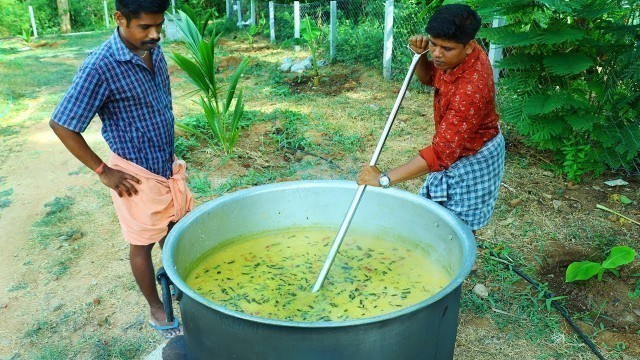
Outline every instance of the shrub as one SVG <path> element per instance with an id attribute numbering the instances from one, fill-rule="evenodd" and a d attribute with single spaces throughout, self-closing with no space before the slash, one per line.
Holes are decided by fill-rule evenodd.
<path id="1" fill-rule="evenodd" d="M 638 160 L 640 150 L 640 54 L 637 18 L 640 8 L 640 1 L 565 1 L 555 0 L 542 2 L 479 0 L 474 5 L 486 20 L 491 20 L 494 15 L 506 16 L 507 25 L 496 28 L 483 28 L 480 35 L 505 47 L 506 56 L 498 65 L 502 70 L 499 84 L 499 100 L 502 119 L 525 137 L 527 143 L 542 150 L 551 150 L 555 155 L 554 169 L 565 174 L 571 181 L 579 181 L 586 173 L 601 174 L 607 167 L 611 169 L 632 168 Z"/>

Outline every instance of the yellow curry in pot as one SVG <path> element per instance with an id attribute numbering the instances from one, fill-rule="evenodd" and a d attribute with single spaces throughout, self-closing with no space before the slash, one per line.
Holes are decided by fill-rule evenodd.
<path id="1" fill-rule="evenodd" d="M 410 243 L 348 234 L 343 243 L 322 289 L 316 293 L 310 292 L 335 236 L 335 230 L 301 228 L 257 235 L 231 241 L 215 248 L 196 265 L 186 279 L 187 285 L 202 296 L 215 303 L 230 309 L 265 318 L 303 322 L 328 321 L 341 321 L 365 318 L 392 312 L 415 304 L 433 295 L 449 283 L 453 277 L 423 249 Z"/>

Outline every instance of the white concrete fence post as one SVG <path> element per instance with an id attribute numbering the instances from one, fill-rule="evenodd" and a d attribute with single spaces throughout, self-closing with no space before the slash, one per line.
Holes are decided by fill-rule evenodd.
<path id="1" fill-rule="evenodd" d="M 384 34 L 383 53 L 383 78 L 389 80 L 391 77 L 391 65 L 392 61 L 393 39 L 394 0 L 386 0 L 385 5 L 385 18 L 384 29 L 383 36 Z"/>
<path id="2" fill-rule="evenodd" d="M 251 0 L 250 10 L 251 12 L 251 25 L 256 25 L 256 15 L 255 0 Z"/>
<path id="3" fill-rule="evenodd" d="M 270 31 L 270 41 L 271 43 L 275 43 L 275 19 L 274 2 L 270 0 L 269 5 L 269 11 Z"/>
<path id="4" fill-rule="evenodd" d="M 495 68 L 495 63 L 501 60 L 503 56 L 503 51 L 502 46 L 494 44 L 495 43 L 490 43 L 488 55 L 491 64 L 493 69 L 494 79 L 494 83 L 498 84 L 497 83 L 499 78 L 499 69 Z M 503 17 L 497 17 L 493 19 L 492 27 L 494 28 L 504 26 L 506 23 L 506 19 Z"/>
<path id="5" fill-rule="evenodd" d="M 243 22 L 242 17 L 241 4 L 242 6 L 241 0 L 238 0 L 237 3 L 237 16 L 238 20 L 237 25 L 241 30 L 243 27 Z"/>
<path id="6" fill-rule="evenodd" d="M 296 38 L 300 38 L 300 5 L 299 1 L 294 1 L 294 37 Z M 296 45 L 293 49 L 297 52 L 300 51 L 300 46 Z"/>
<path id="7" fill-rule="evenodd" d="M 294 1 L 294 37 L 299 39 L 300 35 L 300 5 L 299 1 Z"/>
<path id="8" fill-rule="evenodd" d="M 232 12 L 231 13 L 232 7 L 231 0 L 226 0 L 226 16 L 229 20 L 231 18 Z"/>
<path id="9" fill-rule="evenodd" d="M 28 6 L 29 10 L 31 22 L 33 33 L 33 37 L 36 38 L 38 37 L 36 24 L 35 20 L 34 11 L 32 6 Z"/>
<path id="10" fill-rule="evenodd" d="M 330 59 L 332 62 L 335 58 L 336 54 L 337 26 L 337 3 L 335 0 L 330 2 Z"/>
<path id="11" fill-rule="evenodd" d="M 173 0 L 171 1 L 172 5 L 172 14 L 175 18 L 176 11 L 175 0 Z"/>
<path id="12" fill-rule="evenodd" d="M 103 0 L 103 4 L 105 20 L 105 25 L 108 30 L 110 27 L 110 22 L 109 17 L 108 6 L 106 0 Z"/>

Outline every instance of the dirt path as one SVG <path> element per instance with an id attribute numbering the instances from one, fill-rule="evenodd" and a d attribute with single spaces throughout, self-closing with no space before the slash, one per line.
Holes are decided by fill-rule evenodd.
<path id="1" fill-rule="evenodd" d="M 28 300 L 18 300 L 20 295 L 10 291 L 11 287 L 24 282 L 28 278 L 34 276 L 25 269 L 24 262 L 29 256 L 26 252 L 31 251 L 29 244 L 32 224 L 42 216 L 44 204 L 56 197 L 65 195 L 69 186 L 89 186 L 97 181 L 88 175 L 69 176 L 70 172 L 77 170 L 82 165 L 72 157 L 49 128 L 48 119 L 44 118 L 29 128 L 23 128 L 19 137 L 25 142 L 6 159 L 0 168 L 4 180 L 3 187 L 13 189 L 10 206 L 0 211 L 0 228 L 4 238 L 0 243 L 0 261 L 3 269 L 0 273 L 0 313 L 4 323 L 0 330 L 0 355 L 10 355 L 9 339 L 21 336 L 25 329 L 27 319 L 16 315 L 25 313 L 31 305 Z M 99 138 L 98 125 L 93 124 L 86 136 L 91 147 L 104 150 Z"/>

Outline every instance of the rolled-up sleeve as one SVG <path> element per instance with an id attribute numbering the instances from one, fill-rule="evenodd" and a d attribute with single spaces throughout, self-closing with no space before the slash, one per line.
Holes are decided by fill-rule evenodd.
<path id="1" fill-rule="evenodd" d="M 83 132 L 87 127 L 100 108 L 107 97 L 108 89 L 102 77 L 96 68 L 90 64 L 85 63 L 79 70 L 73 80 L 71 85 L 54 111 L 52 116 L 52 120 L 64 127 L 70 130 L 78 132 Z"/>

